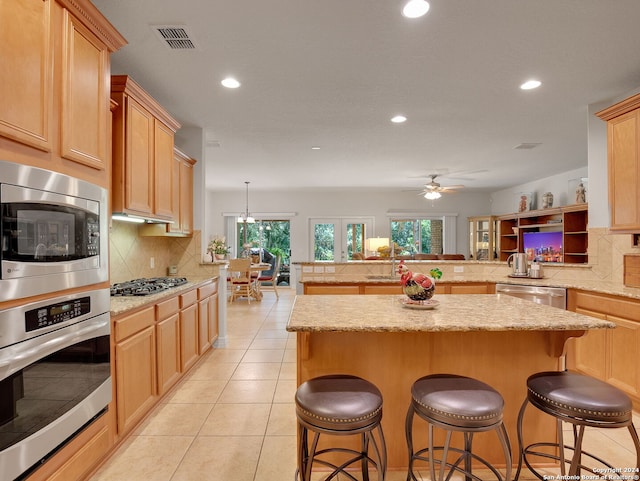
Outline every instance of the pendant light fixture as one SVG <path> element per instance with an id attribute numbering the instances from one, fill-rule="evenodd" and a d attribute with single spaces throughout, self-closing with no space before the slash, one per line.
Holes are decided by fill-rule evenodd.
<path id="1" fill-rule="evenodd" d="M 246 207 L 245 212 L 240 215 L 237 220 L 240 223 L 255 223 L 255 219 L 250 215 L 249 210 L 249 181 L 245 181 L 246 187 Z"/>

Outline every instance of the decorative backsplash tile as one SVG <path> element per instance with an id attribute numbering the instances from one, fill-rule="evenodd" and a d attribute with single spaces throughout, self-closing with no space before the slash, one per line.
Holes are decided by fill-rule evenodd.
<path id="1" fill-rule="evenodd" d="M 199 279 L 218 275 L 219 269 L 218 265 L 208 265 L 202 264 L 201 242 L 201 231 L 195 231 L 192 237 L 187 238 L 171 237 L 138 237 L 138 225 L 121 222 L 113 222 L 110 234 L 110 283 L 115 283 L 140 278 L 159 277 L 168 275 L 168 267 L 172 265 L 177 266 L 177 276 Z M 151 258 L 153 258 L 154 268 L 151 267 Z"/>

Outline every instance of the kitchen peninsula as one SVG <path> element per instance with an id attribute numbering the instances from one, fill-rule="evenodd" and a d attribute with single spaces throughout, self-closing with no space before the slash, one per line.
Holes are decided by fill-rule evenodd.
<path id="1" fill-rule="evenodd" d="M 581 336 L 589 329 L 614 328 L 613 323 L 507 296 L 490 294 L 434 296 L 440 305 L 433 309 L 408 309 L 402 303 L 403 295 L 345 295 L 297 296 L 286 330 L 297 333 L 297 384 L 310 378 L 331 373 L 345 373 L 361 376 L 376 384 L 382 392 L 384 400 L 383 428 L 386 436 L 390 470 L 404 468 L 408 465 L 403 420 L 410 401 L 410 387 L 421 376 L 434 373 L 451 373 L 471 376 L 488 383 L 497 389 L 505 399 L 505 423 L 515 452 L 517 412 L 526 394 L 526 378 L 534 372 L 562 369 L 565 344 L 568 338 Z M 531 411 L 526 418 L 526 432 L 538 437 L 553 438 L 555 425 L 552 419 Z M 500 449 L 491 433 L 483 433 L 477 445 L 479 455 L 500 464 Z"/>

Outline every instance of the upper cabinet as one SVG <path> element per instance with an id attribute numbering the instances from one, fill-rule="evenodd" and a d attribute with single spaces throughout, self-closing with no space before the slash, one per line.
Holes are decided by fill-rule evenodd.
<path id="1" fill-rule="evenodd" d="M 111 85 L 111 95 L 117 106 L 113 113 L 113 163 L 112 208 L 114 212 L 174 222 L 180 214 L 174 211 L 174 191 L 177 187 L 174 177 L 174 135 L 181 125 L 130 77 L 125 75 L 112 76 Z"/>
<path id="2" fill-rule="evenodd" d="M 110 66 L 109 55 L 126 44 L 125 40 L 88 0 L 3 0 L 0 4 L 0 54 L 3 64 L 0 75 L 0 155 L 3 159 L 31 165 L 72 175 L 105 187 L 109 185 L 110 151 Z"/>
<path id="3" fill-rule="evenodd" d="M 491 216 L 468 217 L 469 225 L 469 259 L 480 260 L 493 260 L 497 257 L 496 246 L 496 218 Z"/>
<path id="4" fill-rule="evenodd" d="M 177 149 L 173 149 L 172 169 L 164 171 L 171 174 L 167 180 L 163 191 L 172 193 L 171 197 L 165 195 L 165 201 L 171 201 L 171 210 L 177 214 L 174 218 L 174 222 L 167 224 L 145 224 L 140 226 L 138 230 L 139 235 L 144 236 L 171 236 L 184 237 L 191 236 L 193 231 L 193 185 L 194 179 L 193 169 L 196 161 Z"/>
<path id="5" fill-rule="evenodd" d="M 640 138 L 640 93 L 595 114 L 607 122 L 608 162 L 608 181 L 610 212 L 610 229 L 615 232 L 622 233 L 640 233 L 640 154 L 639 146 Z"/>

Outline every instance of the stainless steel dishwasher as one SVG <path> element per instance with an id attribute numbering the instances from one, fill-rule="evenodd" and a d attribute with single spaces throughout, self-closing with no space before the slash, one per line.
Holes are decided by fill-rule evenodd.
<path id="1" fill-rule="evenodd" d="M 536 303 L 566 309 L 566 288 L 545 287 L 529 285 L 515 284 L 496 284 L 496 294 L 504 294 L 524 299 L 530 300 Z"/>

